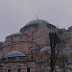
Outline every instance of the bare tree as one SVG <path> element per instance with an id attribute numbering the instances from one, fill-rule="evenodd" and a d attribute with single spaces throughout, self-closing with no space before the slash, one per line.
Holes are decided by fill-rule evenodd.
<path id="1" fill-rule="evenodd" d="M 56 33 L 52 34 L 54 33 L 49 33 L 50 41 L 51 52 L 50 61 L 50 69 L 51 67 L 50 72 L 54 72 L 54 70 L 57 58 L 59 51 L 60 50 L 58 50 L 57 54 L 55 50 L 56 46 L 56 45 L 60 39 L 59 38 L 57 34 Z"/>

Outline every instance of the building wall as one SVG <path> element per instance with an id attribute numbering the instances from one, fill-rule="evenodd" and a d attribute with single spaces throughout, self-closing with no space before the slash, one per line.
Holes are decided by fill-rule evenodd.
<path id="1" fill-rule="evenodd" d="M 22 70 L 20 71 L 23 72 L 27 72 L 27 68 L 31 68 L 30 69 L 31 72 L 36 72 L 35 68 L 35 64 L 36 63 L 32 62 L 28 64 L 29 63 L 20 62 L 17 62 L 13 63 L 4 63 L 3 68 L 3 72 L 8 72 L 9 69 L 11 69 L 11 72 L 18 72 L 18 69 Z"/>
<path id="2" fill-rule="evenodd" d="M 31 55 L 32 52 L 31 49 L 32 51 L 31 47 L 31 45 L 33 49 L 36 50 L 37 50 L 38 47 L 35 45 L 41 45 L 42 47 L 46 46 L 47 43 L 49 46 L 50 41 L 49 40 L 49 34 L 50 32 L 54 33 L 57 32 L 58 34 L 58 30 L 55 28 L 47 28 L 47 24 L 44 22 L 41 23 L 41 25 L 40 23 L 38 28 L 34 27 L 36 28 L 32 27 L 30 27 L 25 30 L 24 31 L 22 34 L 13 34 L 7 37 L 6 38 L 5 42 L 3 42 L 2 47 L 3 45 L 2 54 L 3 58 L 7 53 L 14 51 L 19 51 L 27 55 Z M 4 72 L 8 72 L 8 69 L 11 69 L 12 71 L 13 72 L 17 72 L 18 69 L 21 69 L 22 72 L 27 72 L 27 68 L 31 68 L 31 72 L 34 72 L 41 71 L 39 70 L 49 65 L 49 62 L 46 61 L 46 58 L 48 61 L 47 56 L 48 53 L 47 52 L 44 56 L 44 53 L 40 54 L 40 53 L 37 55 L 33 55 L 34 57 L 34 59 L 37 59 L 38 62 L 36 64 L 35 60 L 34 62 L 33 61 L 29 62 L 16 62 L 12 63 L 14 62 L 7 63 L 9 62 L 5 63 L 4 64 L 3 68 Z M 71 31 L 63 30 L 59 30 L 63 33 L 60 34 L 59 32 L 59 36 L 61 40 L 61 41 L 65 40 L 64 42 L 67 44 L 68 44 L 72 45 L 72 32 Z M 70 39 L 66 40 L 68 38 L 71 37 Z M 24 35 L 24 33 L 26 34 L 28 35 Z M 39 50 L 42 48 L 38 49 Z M 33 52 L 35 52 L 34 50 Z"/>
<path id="3" fill-rule="evenodd" d="M 8 52 L 15 51 L 20 51 L 26 53 L 24 54 L 29 54 L 31 49 L 30 50 L 30 45 L 31 43 L 29 42 L 33 42 L 32 41 L 40 45 L 45 44 L 45 41 L 48 36 L 48 40 L 49 39 L 48 34 L 49 36 L 49 32 L 51 32 L 55 30 L 56 32 L 56 29 L 48 29 L 45 22 L 41 23 L 43 24 L 39 24 L 39 27 L 36 29 L 32 27 L 29 28 L 24 31 L 25 34 L 26 32 L 27 36 L 26 36 L 22 34 L 13 34 L 7 37 L 6 38 L 5 42 L 3 43 L 3 47 L 4 47 L 2 51 L 3 55 L 3 56 L 7 54 Z M 29 43 L 27 43 L 28 40 Z M 23 42 L 24 41 L 26 42 Z"/>

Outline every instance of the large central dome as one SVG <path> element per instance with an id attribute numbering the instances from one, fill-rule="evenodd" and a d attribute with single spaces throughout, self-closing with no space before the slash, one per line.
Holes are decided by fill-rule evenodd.
<path id="1" fill-rule="evenodd" d="M 37 19 L 29 21 L 26 25 L 35 24 L 42 24 L 40 23 L 45 22 L 49 24 L 50 24 L 50 23 L 44 20 L 40 19 Z"/>
<path id="2" fill-rule="evenodd" d="M 31 27 L 36 28 L 40 27 L 39 26 L 40 23 L 41 25 L 43 21 L 44 23 L 45 21 L 47 28 L 55 28 L 57 27 L 53 25 L 48 22 L 48 21 L 40 19 L 34 19 L 36 20 L 32 20 L 27 23 L 24 27 L 20 29 L 20 32 L 23 32 L 27 29 Z"/>

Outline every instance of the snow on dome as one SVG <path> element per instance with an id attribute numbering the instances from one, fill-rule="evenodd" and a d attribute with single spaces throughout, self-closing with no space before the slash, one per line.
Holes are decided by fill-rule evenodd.
<path id="1" fill-rule="evenodd" d="M 25 56 L 25 54 L 21 52 L 17 51 L 13 51 L 11 52 L 10 52 L 4 56 L 4 58 L 13 57 Z"/>

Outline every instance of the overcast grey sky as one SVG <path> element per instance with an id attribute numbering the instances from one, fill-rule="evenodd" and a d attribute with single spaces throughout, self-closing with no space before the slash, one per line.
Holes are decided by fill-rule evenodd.
<path id="1" fill-rule="evenodd" d="M 43 19 L 46 20 L 51 23 L 59 27 L 60 28 L 67 28 L 72 25 L 72 0 L 0 0 L 0 41 L 4 41 L 6 36 L 7 36 L 14 33 L 19 32 L 20 28 L 22 28 L 25 24 L 31 20 L 37 19 L 36 18 L 38 15 L 39 19 Z"/>

